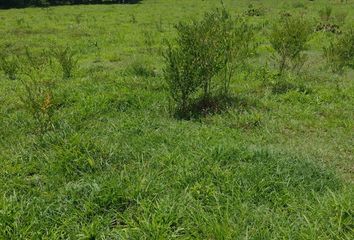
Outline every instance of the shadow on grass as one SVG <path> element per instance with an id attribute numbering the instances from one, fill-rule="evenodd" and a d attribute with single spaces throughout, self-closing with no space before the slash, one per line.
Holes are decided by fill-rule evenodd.
<path id="1" fill-rule="evenodd" d="M 249 109 L 256 107 L 257 103 L 256 101 L 252 101 L 248 99 L 240 97 L 235 96 L 223 95 L 214 95 L 216 96 L 211 96 L 198 98 L 192 102 L 185 108 L 177 108 L 174 113 L 174 117 L 181 120 L 188 120 L 199 119 L 206 116 L 210 115 L 219 114 L 224 112 L 228 109 L 232 108 L 236 108 L 244 110 Z"/>

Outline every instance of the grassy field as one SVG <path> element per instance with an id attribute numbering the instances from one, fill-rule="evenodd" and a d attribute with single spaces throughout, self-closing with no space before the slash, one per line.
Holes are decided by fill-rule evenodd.
<path id="1" fill-rule="evenodd" d="M 235 74 L 231 85 L 235 103 L 224 112 L 189 120 L 179 120 L 170 115 L 168 90 L 163 75 L 164 40 L 176 36 L 174 25 L 179 22 L 201 17 L 204 12 L 219 6 L 219 1 L 185 0 L 145 0 L 136 5 L 94 5 L 0 10 L 0 44 L 2 51 L 19 56 L 31 55 L 37 64 L 36 80 L 52 82 L 51 114 L 49 128 L 43 130 L 31 113 L 24 83 L 29 80 L 27 74 L 19 74 L 12 81 L 4 72 L 0 73 L 0 239 L 304 239 L 354 239 L 354 233 L 354 71 L 350 68 L 340 78 L 329 71 L 322 56 L 322 49 L 335 34 L 314 31 L 309 42 L 308 57 L 302 75 L 290 77 L 294 87 L 285 91 L 275 91 L 272 82 L 273 63 L 270 59 L 272 52 L 267 36 L 270 28 L 283 12 L 304 16 L 315 24 L 319 22 L 319 10 L 331 5 L 334 14 L 348 13 L 343 29 L 354 22 L 354 1 L 279 1 L 275 0 L 255 1 L 224 1 L 227 8 L 233 15 L 244 14 L 251 2 L 254 8 L 264 10 L 264 15 L 247 18 L 257 29 L 257 55 L 252 58 L 249 65 Z M 78 61 L 73 77 L 63 80 L 60 65 L 45 58 L 54 50 L 69 45 Z M 22 66 L 24 72 L 34 66 L 28 60 Z"/>

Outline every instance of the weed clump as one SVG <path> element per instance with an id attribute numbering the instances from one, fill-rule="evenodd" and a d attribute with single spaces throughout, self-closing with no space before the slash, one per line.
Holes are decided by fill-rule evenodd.
<path id="1" fill-rule="evenodd" d="M 30 112 L 34 119 L 39 131 L 42 132 L 50 129 L 53 125 L 52 117 L 55 111 L 55 107 L 54 96 L 53 92 L 55 85 L 53 81 L 44 81 L 38 80 L 32 77 L 27 80 L 21 79 L 21 82 L 24 88 L 24 94 L 22 94 L 20 98 L 26 110 Z"/>
<path id="2" fill-rule="evenodd" d="M 2 70 L 9 79 L 14 80 L 16 79 L 19 68 L 20 67 L 19 60 L 16 56 L 10 56 L 0 55 L 0 70 Z"/>
<path id="3" fill-rule="evenodd" d="M 146 61 L 142 60 L 134 60 L 128 67 L 126 70 L 126 73 L 132 75 L 140 77 L 144 77 L 146 78 L 151 77 L 155 77 L 157 73 L 156 72 L 156 71 L 150 63 Z"/>
<path id="4" fill-rule="evenodd" d="M 176 27 L 178 36 L 175 45 L 168 43 L 166 51 L 164 55 L 166 65 L 164 71 L 164 76 L 169 87 L 170 95 L 174 103 L 176 112 L 183 117 L 189 117 L 192 111 L 191 107 L 193 102 L 209 102 L 216 95 L 224 95 L 226 96 L 230 94 L 230 81 L 235 71 L 235 67 L 243 62 L 252 52 L 254 35 L 252 27 L 242 19 L 233 19 L 229 13 L 224 9 L 216 9 L 216 10 L 205 14 L 201 21 L 194 21 L 190 23 L 179 23 Z M 198 111 L 203 111 L 203 109 L 198 109 Z"/>

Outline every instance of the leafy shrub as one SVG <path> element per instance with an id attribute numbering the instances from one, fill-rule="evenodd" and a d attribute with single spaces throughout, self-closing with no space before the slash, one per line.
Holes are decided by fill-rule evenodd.
<path id="1" fill-rule="evenodd" d="M 212 99 L 212 94 L 220 93 L 225 95 L 229 94 L 230 81 L 235 69 L 236 63 L 240 64 L 245 58 L 249 56 L 253 46 L 253 29 L 242 19 L 234 20 L 225 9 L 216 9 L 216 10 L 205 14 L 201 21 L 194 21 L 190 23 L 179 23 L 176 27 L 178 35 L 176 41 L 176 47 L 170 43 L 167 44 L 167 50 L 164 55 L 166 64 L 164 71 L 165 78 L 168 84 L 171 96 L 179 112 L 183 115 L 188 115 L 189 108 L 191 104 L 196 97 L 200 97 L 203 99 Z"/>
<path id="2" fill-rule="evenodd" d="M 0 70 L 1 70 L 6 74 L 8 78 L 12 80 L 16 79 L 16 76 L 18 72 L 20 64 L 19 63 L 19 59 L 15 56 L 8 56 L 0 55 Z"/>
<path id="3" fill-rule="evenodd" d="M 311 27 L 308 21 L 302 18 L 294 16 L 280 18 L 279 22 L 273 26 L 270 35 L 270 42 L 276 54 L 272 57 L 278 62 L 279 66 L 279 71 L 281 75 L 284 70 L 290 68 L 294 70 L 300 71 L 301 67 L 302 67 L 306 60 L 306 56 L 303 52 L 306 48 L 306 44 L 309 39 L 311 32 Z"/>
<path id="4" fill-rule="evenodd" d="M 332 72 L 341 75 L 343 74 L 345 67 L 349 67 L 354 68 L 354 29 L 350 29 L 337 37 L 332 41 L 330 43 L 328 47 L 324 47 L 324 55 L 327 61 L 327 64 L 330 68 Z"/>
<path id="5" fill-rule="evenodd" d="M 77 59 L 75 58 L 75 54 L 70 47 L 67 47 L 63 48 L 59 48 L 55 50 L 53 55 L 60 65 L 62 69 L 63 75 L 63 79 L 67 79 L 72 77 L 73 76 L 73 72 L 75 69 L 77 65 Z"/>

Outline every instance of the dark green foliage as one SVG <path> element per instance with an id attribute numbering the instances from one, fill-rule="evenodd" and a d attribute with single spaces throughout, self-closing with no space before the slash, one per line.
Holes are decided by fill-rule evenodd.
<path id="1" fill-rule="evenodd" d="M 252 27 L 247 24 L 243 19 L 233 19 L 225 9 L 217 10 L 207 13 L 201 21 L 194 21 L 191 23 L 179 23 L 176 27 L 178 35 L 175 46 L 170 43 L 164 56 L 165 58 L 166 66 L 164 71 L 166 80 L 169 86 L 171 97 L 176 104 L 178 112 L 188 114 L 190 103 L 197 97 L 204 99 L 210 99 L 214 94 L 228 95 L 230 82 L 235 70 L 235 66 L 240 65 L 249 56 L 253 46 L 253 34 Z"/>
<path id="2" fill-rule="evenodd" d="M 301 18 L 298 16 L 289 16 L 280 18 L 278 22 L 273 27 L 270 34 L 270 42 L 272 46 L 275 51 L 274 59 L 278 62 L 279 69 L 279 73 L 282 74 L 284 70 L 289 69 L 300 71 L 306 59 L 306 55 L 303 53 L 306 48 L 306 43 L 308 42 L 311 32 L 311 26 L 309 22 L 305 19 Z"/>

